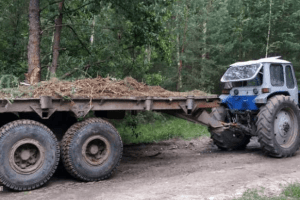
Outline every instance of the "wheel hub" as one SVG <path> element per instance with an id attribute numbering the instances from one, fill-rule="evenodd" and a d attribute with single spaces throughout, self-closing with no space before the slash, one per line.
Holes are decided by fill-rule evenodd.
<path id="1" fill-rule="evenodd" d="M 107 159 L 110 153 L 110 145 L 107 139 L 99 135 L 96 135 L 89 137 L 84 143 L 82 147 L 82 154 L 85 159 L 85 161 L 89 164 L 93 166 L 97 166 L 103 164 Z"/>
<path id="2" fill-rule="evenodd" d="M 282 146 L 288 146 L 291 141 L 293 140 L 295 128 L 294 130 L 294 117 L 293 113 L 290 112 L 293 112 L 287 109 L 282 109 L 284 110 L 279 111 L 275 117 L 274 126 L 274 131 L 275 137 L 279 145 L 280 144 Z"/>
<path id="3" fill-rule="evenodd" d="M 93 155 L 97 154 L 99 150 L 98 146 L 96 145 L 90 145 L 90 153 Z"/>
<path id="4" fill-rule="evenodd" d="M 286 133 L 289 131 L 290 127 L 290 125 L 286 122 L 285 122 L 282 127 L 283 131 Z"/>
<path id="5" fill-rule="evenodd" d="M 31 174 L 35 172 L 42 166 L 44 162 L 45 152 L 44 147 L 36 140 L 28 138 L 26 138 L 15 143 L 11 149 L 10 152 L 9 158 L 9 162 L 11 166 L 17 173 L 22 174 Z"/>
<path id="6" fill-rule="evenodd" d="M 28 160 L 31 156 L 30 151 L 28 150 L 22 150 L 20 156 L 23 161 L 24 161 Z"/>

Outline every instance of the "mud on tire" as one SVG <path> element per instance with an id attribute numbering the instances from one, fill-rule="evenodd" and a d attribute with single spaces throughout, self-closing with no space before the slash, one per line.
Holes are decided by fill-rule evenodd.
<path id="1" fill-rule="evenodd" d="M 214 143 L 219 149 L 224 150 L 232 150 L 241 149 L 245 148 L 250 141 L 251 136 L 239 133 L 235 133 L 229 130 L 227 130 L 222 127 L 220 128 L 210 128 L 209 130 L 211 134 L 211 138 L 213 139 Z M 226 112 L 225 108 L 221 106 L 222 107 L 213 108 L 210 116 L 219 121 L 225 121 L 226 117 Z"/>
<path id="2" fill-rule="evenodd" d="M 50 130 L 49 128 L 38 122 L 30 120 L 17 120 L 4 125 L 0 130 L 0 182 L 10 189 L 17 190 L 31 190 L 39 187 L 46 183 L 51 178 L 57 167 L 59 161 L 60 153 L 59 145 L 55 136 Z"/>
<path id="3" fill-rule="evenodd" d="M 265 154 L 275 157 L 288 157 L 293 156 L 295 152 L 299 149 L 299 139 L 300 135 L 299 130 L 300 118 L 298 112 L 298 108 L 294 101 L 292 101 L 290 97 L 281 95 L 277 95 L 269 99 L 266 105 L 261 107 L 258 115 L 258 119 L 256 123 L 257 128 L 258 140 L 261 145 L 261 147 Z"/>
<path id="4" fill-rule="evenodd" d="M 98 118 L 91 118 L 81 122 L 79 122 L 70 127 L 64 136 L 61 144 L 62 154 L 62 161 L 67 171 L 74 177 L 83 181 L 97 181 L 109 178 L 119 164 L 122 156 L 123 146 L 121 138 L 117 131 L 110 123 Z"/>

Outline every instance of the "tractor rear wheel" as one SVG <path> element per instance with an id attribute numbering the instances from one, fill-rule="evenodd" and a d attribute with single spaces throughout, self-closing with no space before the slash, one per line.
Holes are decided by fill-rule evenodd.
<path id="1" fill-rule="evenodd" d="M 299 129 L 300 119 L 298 112 L 298 108 L 294 101 L 292 101 L 290 97 L 282 95 L 278 95 L 269 99 L 266 105 L 260 108 L 260 111 L 258 115 L 258 119 L 256 123 L 257 129 L 258 140 L 261 145 L 262 150 L 268 155 L 275 157 L 288 157 L 293 156 L 298 149 L 299 149 L 300 135 Z"/>
<path id="2" fill-rule="evenodd" d="M 218 128 L 210 128 L 211 138 L 213 139 L 214 143 L 219 149 L 224 150 L 229 150 L 244 149 L 250 141 L 251 136 L 246 135 L 242 133 L 236 133 L 222 127 Z M 222 107 L 213 108 L 211 113 L 211 117 L 219 121 L 226 121 L 226 112 L 225 108 L 221 106 Z"/>

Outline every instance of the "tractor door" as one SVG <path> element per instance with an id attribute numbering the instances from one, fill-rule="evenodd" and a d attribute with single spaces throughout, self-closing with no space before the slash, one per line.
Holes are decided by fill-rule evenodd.
<path id="1" fill-rule="evenodd" d="M 288 64 L 285 67 L 285 78 L 287 90 L 288 92 L 291 96 L 294 101 L 298 104 L 298 90 L 297 83 L 295 77 L 294 71 L 292 65 Z"/>
<path id="2" fill-rule="evenodd" d="M 285 93 L 287 92 L 294 101 L 298 104 L 298 91 L 295 77 L 293 68 L 291 64 L 281 65 L 283 64 L 271 64 L 270 67 L 270 76 L 272 88 L 272 93 L 276 92 L 277 93 Z"/>

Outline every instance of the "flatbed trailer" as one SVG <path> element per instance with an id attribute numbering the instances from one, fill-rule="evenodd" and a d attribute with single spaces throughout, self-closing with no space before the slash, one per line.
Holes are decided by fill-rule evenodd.
<path id="1" fill-rule="evenodd" d="M 48 181 L 56 170 L 59 160 L 61 159 L 67 171 L 76 178 L 83 181 L 96 181 L 108 178 L 118 166 L 122 156 L 123 144 L 120 136 L 116 129 L 108 122 L 103 119 L 110 118 L 121 118 L 126 111 L 152 111 L 163 112 L 194 122 L 214 126 L 214 122 L 207 122 L 207 114 L 204 110 L 210 108 L 219 107 L 219 99 L 217 95 L 210 95 L 208 96 L 164 97 L 122 97 L 118 98 L 106 97 L 91 99 L 82 97 L 66 98 L 54 98 L 50 96 L 42 96 L 39 98 L 21 98 L 12 100 L 6 99 L 0 99 L 0 115 L 1 119 L 0 138 L 0 181 L 4 185 L 14 190 L 30 190 L 40 187 Z M 78 122 L 78 119 L 83 119 L 89 112 L 93 112 L 96 117 L 91 118 Z"/>
<path id="2" fill-rule="evenodd" d="M 199 96 L 177 97 L 126 97 L 116 98 L 106 97 L 94 99 L 90 99 L 81 97 L 76 97 L 71 99 L 53 98 L 49 96 L 43 96 L 39 98 L 22 98 L 14 99 L 12 103 L 9 99 L 0 99 L 0 113 L 14 113 L 19 112 L 24 113 L 31 113 L 35 112 L 37 114 L 43 119 L 49 119 L 54 112 L 72 112 L 77 117 L 83 117 L 90 111 L 141 111 L 145 110 L 150 111 L 183 111 L 187 114 L 192 114 L 195 110 L 209 108 L 218 107 L 219 99 L 217 95 L 211 95 L 209 96 Z"/>

